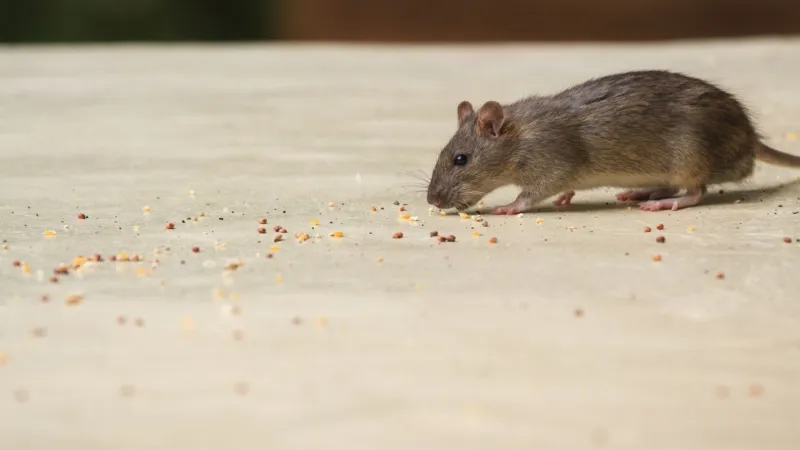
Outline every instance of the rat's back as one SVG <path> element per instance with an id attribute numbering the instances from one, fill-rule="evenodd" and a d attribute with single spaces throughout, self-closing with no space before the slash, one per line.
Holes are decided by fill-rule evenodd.
<path id="1" fill-rule="evenodd" d="M 551 98 L 570 112 L 579 131 L 587 157 L 594 170 L 611 173 L 656 174 L 678 173 L 684 177 L 703 178 L 714 183 L 740 178 L 752 172 L 754 156 L 758 141 L 758 136 L 743 106 L 729 93 L 706 81 L 673 72 L 652 70 L 628 72 L 596 78 L 570 88 Z"/>

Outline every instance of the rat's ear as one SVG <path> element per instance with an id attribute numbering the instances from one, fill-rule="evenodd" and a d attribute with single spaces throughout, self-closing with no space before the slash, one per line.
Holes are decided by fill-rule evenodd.
<path id="1" fill-rule="evenodd" d="M 457 106 L 458 122 L 458 126 L 460 127 L 465 119 L 474 112 L 472 104 L 468 101 L 463 101 Z"/>
<path id="2" fill-rule="evenodd" d="M 497 101 L 487 101 L 480 109 L 478 113 L 478 126 L 481 131 L 490 135 L 493 137 L 498 137 L 502 126 L 504 122 L 504 115 L 502 107 Z"/>

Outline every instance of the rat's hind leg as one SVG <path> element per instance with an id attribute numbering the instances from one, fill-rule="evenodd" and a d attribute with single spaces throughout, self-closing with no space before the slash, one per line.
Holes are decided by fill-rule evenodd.
<path id="1" fill-rule="evenodd" d="M 567 191 L 560 194 L 553 202 L 554 205 L 559 206 L 567 206 L 571 205 L 571 200 L 575 195 L 575 191 Z"/>
<path id="2" fill-rule="evenodd" d="M 642 210 L 648 211 L 671 210 L 676 210 L 697 205 L 702 197 L 706 192 L 706 186 L 703 186 L 687 189 L 687 191 L 683 196 L 656 200 L 652 200 L 644 202 L 639 205 Z"/>
<path id="3" fill-rule="evenodd" d="M 666 199 L 674 196 L 681 190 L 677 188 L 644 188 L 642 189 L 630 189 L 616 194 L 616 199 L 619 201 L 633 201 L 656 200 Z"/>

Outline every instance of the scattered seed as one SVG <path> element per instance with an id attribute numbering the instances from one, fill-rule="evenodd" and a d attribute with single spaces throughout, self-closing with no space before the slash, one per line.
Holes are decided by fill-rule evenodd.
<path id="1" fill-rule="evenodd" d="M 278 242 L 282 240 L 283 239 L 283 235 L 281 234 L 277 234 L 273 236 L 272 241 L 274 242 Z"/>
<path id="2" fill-rule="evenodd" d="M 764 393 L 764 388 L 762 385 L 758 384 L 751 384 L 748 390 L 748 392 L 749 396 L 754 398 L 759 397 L 761 397 Z"/>
<path id="3" fill-rule="evenodd" d="M 376 212 L 377 210 L 377 209 L 375 206 L 371 206 L 370 210 L 372 211 L 370 212 Z"/>
<path id="4" fill-rule="evenodd" d="M 576 318 L 580 318 L 583 317 L 584 313 L 585 312 L 581 309 L 579 308 L 574 310 L 574 315 Z"/>
<path id="5" fill-rule="evenodd" d="M 439 242 L 442 243 L 447 241 L 447 238 L 444 236 L 439 236 L 438 239 Z"/>
<path id="6" fill-rule="evenodd" d="M 200 252 L 200 248 L 198 247 L 193 247 L 192 250 L 193 253 L 198 253 Z"/>
<path id="7" fill-rule="evenodd" d="M 660 243 L 664 243 L 665 241 L 665 237 L 663 236 L 659 236 L 656 238 L 656 242 Z"/>
<path id="8" fill-rule="evenodd" d="M 143 213 L 149 213 L 151 212 L 151 208 L 149 206 L 145 205 L 142 209 Z"/>
<path id="9" fill-rule="evenodd" d="M 121 326 L 124 326 L 127 322 L 127 318 L 124 316 L 118 316 L 116 319 L 117 324 Z"/>
<path id="10" fill-rule="evenodd" d="M 656 254 L 652 255 L 652 261 L 658 262 L 662 260 L 662 256 L 660 254 Z"/>
<path id="11" fill-rule="evenodd" d="M 54 276 L 49 279 L 50 284 L 51 283 L 58 283 L 58 281 L 59 281 L 57 277 Z"/>
<path id="12" fill-rule="evenodd" d="M 404 206 L 400 206 L 399 209 L 400 212 L 406 211 L 406 208 Z"/>
<path id="13" fill-rule="evenodd" d="M 438 236 L 438 231 L 431 231 L 430 233 L 430 237 L 434 237 Z"/>
<path id="14" fill-rule="evenodd" d="M 648 233 L 652 231 L 650 227 L 644 227 L 644 230 L 642 230 L 646 233 Z"/>
<path id="15" fill-rule="evenodd" d="M 392 239 L 399 239 L 403 238 L 403 233 L 401 232 L 395 232 L 392 237 L 394 238 Z"/>
<path id="16" fill-rule="evenodd" d="M 257 230 L 258 233 L 260 234 L 264 234 L 266 233 L 266 229 L 261 227 L 260 226 Z"/>
<path id="17" fill-rule="evenodd" d="M 725 279 L 725 274 L 721 272 L 720 272 L 715 275 L 716 279 L 722 280 Z"/>
<path id="18" fill-rule="evenodd" d="M 168 222 L 166 225 L 166 229 L 171 230 L 175 228 L 175 224 L 171 222 Z"/>
<path id="19" fill-rule="evenodd" d="M 73 294 L 74 295 L 69 295 L 66 300 L 66 304 L 69 306 L 74 306 L 80 304 L 83 299 L 83 297 L 79 295 Z"/>
<path id="20" fill-rule="evenodd" d="M 12 266 L 15 267 L 19 267 L 23 264 L 18 260 L 14 260 L 12 263 Z"/>
<path id="21" fill-rule="evenodd" d="M 267 219 L 263 218 L 259 219 L 259 224 L 267 224 Z"/>
<path id="22" fill-rule="evenodd" d="M 378 260 L 376 261 L 379 263 L 381 263 L 385 260 L 381 257 L 380 257 L 376 259 Z"/>
<path id="23" fill-rule="evenodd" d="M 87 216 L 83 213 L 79 213 L 78 212 L 77 217 L 79 220 L 83 220 L 87 218 Z"/>
<path id="24" fill-rule="evenodd" d="M 140 327 L 144 327 L 145 323 L 144 319 L 142 318 L 136 318 L 134 322 L 135 326 Z"/>
<path id="25" fill-rule="evenodd" d="M 285 233 L 283 234 L 287 233 L 287 230 L 285 228 L 281 227 L 280 227 L 278 231 L 280 233 Z"/>
<path id="26" fill-rule="evenodd" d="M 657 230 L 662 230 L 664 229 L 664 225 L 663 224 L 659 224 L 656 226 Z"/>
<path id="27" fill-rule="evenodd" d="M 454 242 L 456 241 L 456 237 L 453 235 L 448 235 L 446 239 L 449 242 Z"/>
<path id="28" fill-rule="evenodd" d="M 411 214 L 405 213 L 400 215 L 399 218 L 404 220 L 407 219 L 411 218 Z"/>
<path id="29" fill-rule="evenodd" d="M 693 232 L 695 230 L 694 226 L 688 226 L 687 229 L 688 232 Z"/>
<path id="30" fill-rule="evenodd" d="M 489 225 L 488 221 L 484 220 L 481 223 L 482 226 L 485 227 L 489 227 Z"/>
<path id="31" fill-rule="evenodd" d="M 344 233 L 341 231 L 335 231 L 331 233 L 330 234 L 331 237 L 340 238 L 344 236 Z"/>
<path id="32" fill-rule="evenodd" d="M 57 233 L 55 231 L 51 230 L 47 230 L 42 234 L 47 237 L 52 237 L 57 235 Z"/>
<path id="33" fill-rule="evenodd" d="M 470 216 L 468 213 L 463 212 L 459 212 L 459 216 L 463 219 L 467 219 L 471 217 Z"/>
<path id="34" fill-rule="evenodd" d="M 328 207 L 333 207 L 335 206 L 335 202 L 331 201 L 328 203 Z"/>
<path id="35" fill-rule="evenodd" d="M 473 237 L 478 237 L 482 235 L 478 232 L 476 231 L 475 230 L 472 234 Z"/>
<path id="36" fill-rule="evenodd" d="M 400 205 L 400 202 L 396 200 L 393 203 L 393 205 L 398 206 Z"/>
<path id="37" fill-rule="evenodd" d="M 493 237 L 489 238 L 489 243 L 494 244 L 498 242 L 496 241 L 498 241 L 496 237 Z"/>
<path id="38" fill-rule="evenodd" d="M 54 269 L 54 274 L 59 275 L 68 275 L 69 273 L 69 267 L 64 265 L 62 265 Z"/>
<path id="39" fill-rule="evenodd" d="M 792 239 L 789 237 L 784 237 L 783 240 L 784 243 L 788 243 L 787 244 L 792 242 Z"/>

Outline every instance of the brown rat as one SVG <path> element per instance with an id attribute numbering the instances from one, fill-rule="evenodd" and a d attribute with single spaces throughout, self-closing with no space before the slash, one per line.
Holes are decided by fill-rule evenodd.
<path id="1" fill-rule="evenodd" d="M 755 160 L 788 167 L 800 168 L 800 157 L 780 152 L 763 144 L 744 106 L 731 94 L 708 82 L 678 73 L 652 70 L 621 73 L 593 79 L 550 96 L 531 96 L 506 105 L 488 101 L 476 113 L 468 101 L 461 102 L 457 107 L 458 129 L 441 152 L 432 174 L 427 193 L 428 202 L 438 207 L 464 209 L 472 206 L 488 193 L 505 185 L 517 185 L 523 189 L 514 202 L 496 209 L 495 214 L 514 214 L 527 210 L 546 198 L 560 193 L 555 205 L 569 204 L 575 190 L 603 187 L 626 188 L 616 199 L 640 201 L 640 209 L 652 211 L 684 208 L 698 204 L 710 184 L 743 181 L 753 173 Z"/>

